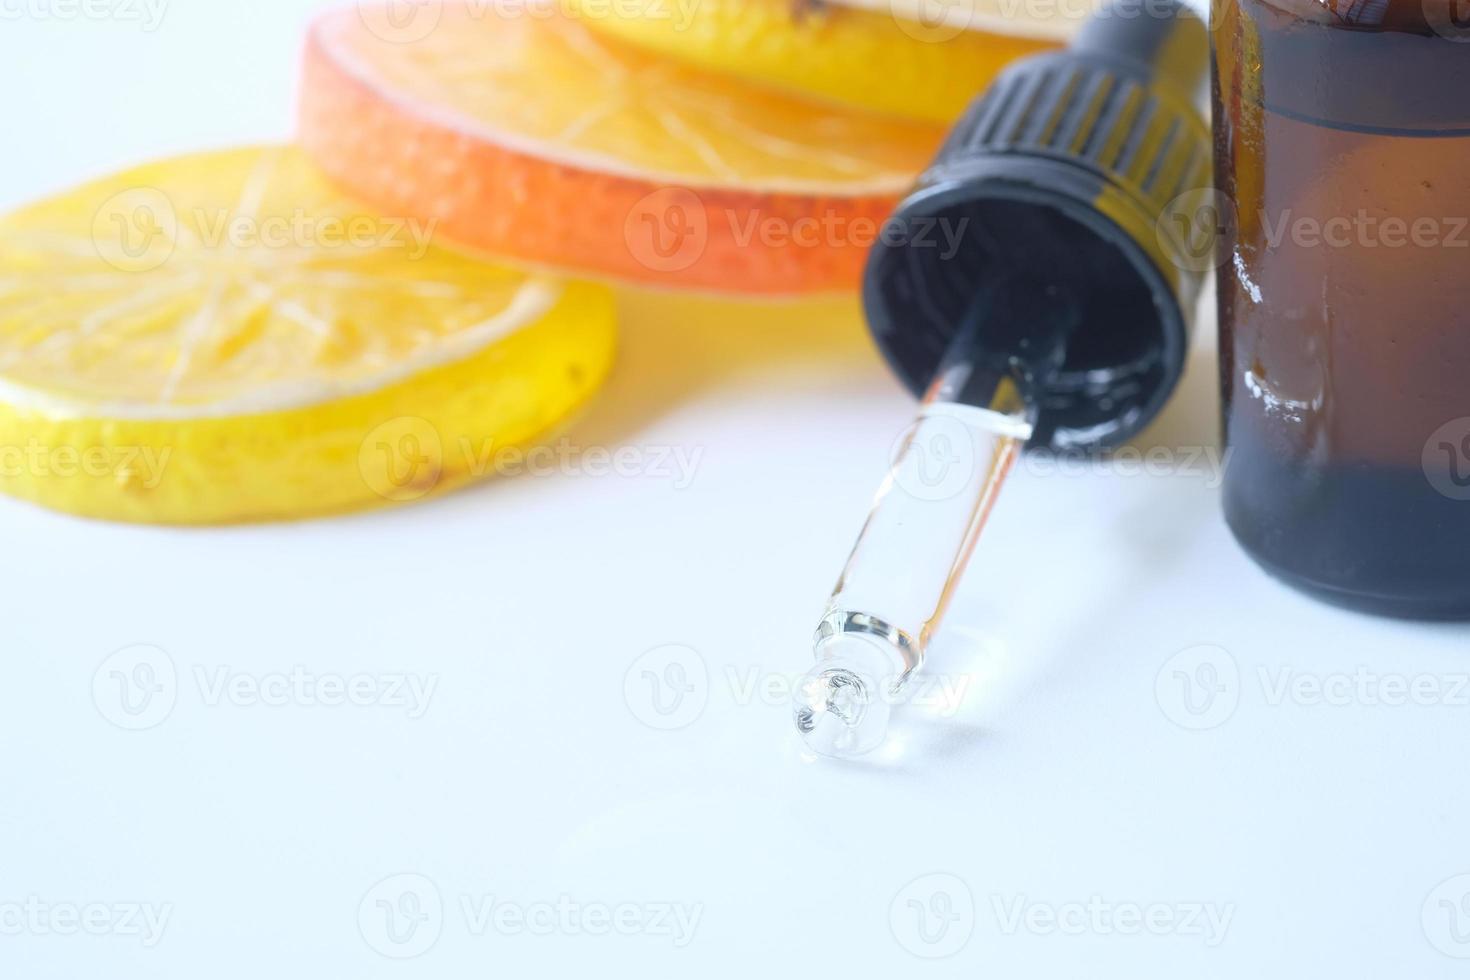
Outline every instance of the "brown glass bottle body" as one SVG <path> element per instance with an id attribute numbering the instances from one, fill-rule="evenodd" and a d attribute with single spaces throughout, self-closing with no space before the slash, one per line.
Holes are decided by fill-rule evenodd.
<path id="1" fill-rule="evenodd" d="M 1216 166 L 1224 242 L 1219 278 L 1221 376 L 1228 461 L 1224 494 L 1227 521 L 1244 547 L 1275 575 L 1332 601 L 1386 614 L 1438 618 L 1470 618 L 1470 25 L 1454 21 L 1452 0 L 1342 4 L 1297 0 L 1221 0 L 1215 11 Z"/>

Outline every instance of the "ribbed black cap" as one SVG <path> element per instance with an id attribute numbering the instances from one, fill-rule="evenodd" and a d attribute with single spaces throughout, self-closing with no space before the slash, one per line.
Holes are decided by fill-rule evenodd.
<path id="1" fill-rule="evenodd" d="M 1179 381 L 1199 290 L 1212 263 L 1179 259 L 1165 234 L 1174 211 L 1210 193 L 1211 137 L 1199 110 L 1209 66 L 1207 28 L 1193 12 L 1171 0 L 1118 0 L 1095 15 L 1070 48 L 1012 65 L 970 108 L 896 214 L 870 257 L 863 294 L 870 327 L 894 370 L 917 395 L 925 392 L 952 341 L 988 287 L 1020 279 L 1064 289 L 1080 311 L 1080 324 L 1070 336 L 1062 369 L 1050 375 L 1039 395 L 1041 414 L 1033 447 L 1112 447 L 1137 433 L 1157 414 Z M 989 336 L 1013 336 L 1014 327 L 989 332 L 983 322 L 971 334 L 982 347 Z"/>

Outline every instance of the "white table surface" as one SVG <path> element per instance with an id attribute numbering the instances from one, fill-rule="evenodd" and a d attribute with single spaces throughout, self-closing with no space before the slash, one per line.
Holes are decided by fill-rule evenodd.
<path id="1" fill-rule="evenodd" d="M 714 328 L 675 303 L 630 300 L 622 360 L 609 389 L 565 437 L 576 444 L 696 453 L 695 478 L 563 476 L 503 480 L 414 507 L 294 525 L 186 532 L 102 525 L 0 501 L 5 674 L 0 699 L 0 975 L 8 977 L 850 976 L 1345 977 L 1462 975 L 1470 952 L 1470 789 L 1463 755 L 1470 724 L 1467 630 L 1380 621 L 1322 607 L 1269 581 L 1230 541 L 1213 481 L 1198 471 L 1145 475 L 1114 466 L 1061 475 L 1024 469 L 1007 492 L 930 663 L 974 683 L 957 711 L 910 712 L 893 748 L 867 764 L 836 764 L 803 757 L 778 694 L 809 665 L 808 635 L 911 406 L 867 346 L 856 319 L 803 325 L 800 314 L 752 314 L 747 329 Z M 115 166 L 172 151 L 287 134 L 297 39 L 311 3 L 173 1 L 154 32 L 122 19 L 69 21 L 11 2 L 0 40 L 6 135 L 0 201 L 5 207 Z M 397 677 L 435 685 L 425 704 L 326 705 L 296 693 L 275 706 L 215 688 L 224 678 L 266 683 L 296 670 L 316 678 L 367 678 L 389 703 Z M 1164 448 L 1176 462 L 1216 443 L 1212 353 L 1204 337 L 1177 401 L 1138 446 Z M 140 732 L 119 728 L 114 651 L 150 644 L 164 690 Z M 417 932 L 384 929 L 405 894 L 421 900 Z M 673 657 L 683 667 L 684 691 L 646 686 Z M 1415 681 L 1421 704 L 1394 694 Z M 91 936 L 67 916 L 94 916 Z"/>

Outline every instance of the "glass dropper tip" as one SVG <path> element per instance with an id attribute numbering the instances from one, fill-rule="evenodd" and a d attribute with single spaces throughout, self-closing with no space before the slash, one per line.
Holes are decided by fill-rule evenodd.
<path id="1" fill-rule="evenodd" d="M 849 758 L 867 754 L 882 745 L 887 735 L 892 706 L 892 680 L 881 676 L 882 659 L 876 652 L 854 649 L 849 652 L 830 651 L 802 680 L 793 695 L 793 717 L 798 732 L 812 752 L 828 757 Z M 846 643 L 855 646 L 866 641 L 848 637 Z M 828 647 L 842 641 L 838 637 L 827 640 Z"/>

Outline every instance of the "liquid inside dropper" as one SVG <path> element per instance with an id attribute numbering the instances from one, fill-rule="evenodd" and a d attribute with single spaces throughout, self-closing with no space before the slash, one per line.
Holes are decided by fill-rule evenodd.
<path id="1" fill-rule="evenodd" d="M 1078 321 L 1077 305 L 1057 288 L 1014 276 L 982 292 L 950 346 L 920 410 L 883 484 L 815 635 L 816 664 L 793 695 L 794 725 L 810 749 L 822 755 L 845 757 L 868 753 L 885 742 L 893 706 L 902 700 L 908 680 L 918 669 L 1009 472 L 1034 431 L 1045 386 L 1062 366 L 1067 340 Z M 961 468 L 935 483 L 933 462 L 942 455 Z"/>

